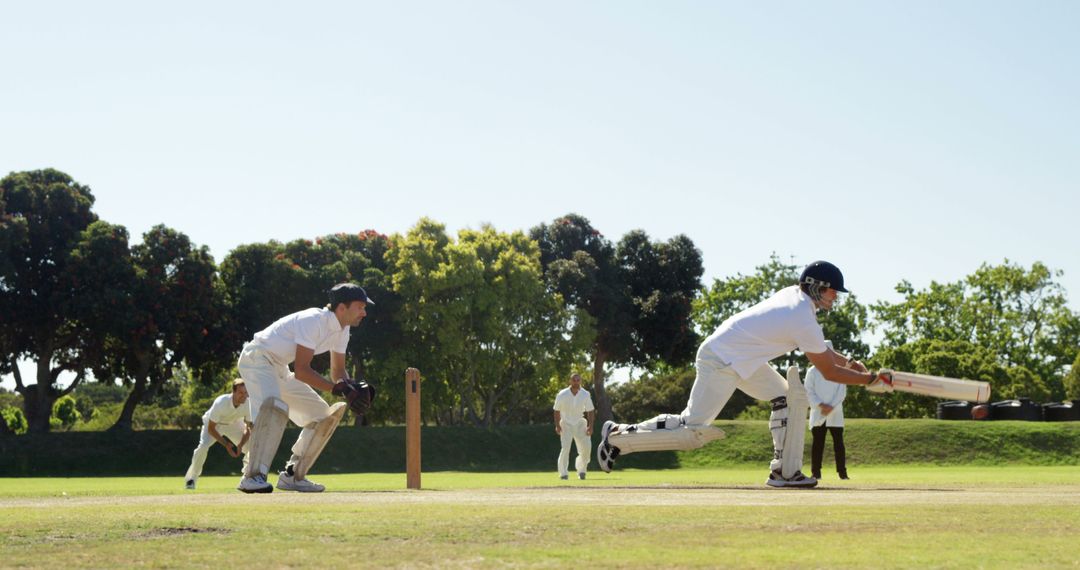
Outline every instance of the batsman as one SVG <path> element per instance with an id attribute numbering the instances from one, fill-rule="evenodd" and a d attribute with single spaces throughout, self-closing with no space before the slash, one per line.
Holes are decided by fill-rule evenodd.
<path id="1" fill-rule="evenodd" d="M 276 487 L 281 490 L 304 492 L 321 492 L 325 487 L 308 479 L 307 474 L 330 438 L 347 408 L 362 416 L 370 406 L 375 391 L 364 382 L 350 379 L 345 371 L 345 354 L 350 336 L 350 327 L 358 326 L 366 315 L 366 307 L 374 304 L 361 286 L 351 283 L 342 283 L 330 288 L 328 305 L 324 308 L 311 308 L 282 317 L 265 329 L 255 334 L 253 340 L 245 344 L 238 362 L 239 372 L 247 387 L 254 425 L 248 452 L 248 461 L 237 489 L 246 493 L 271 493 L 274 487 L 266 480 L 288 420 L 303 428 L 292 448 L 291 458 L 278 476 Z M 311 368 L 312 357 L 330 351 L 330 379 L 324 377 Z M 315 390 L 328 391 L 347 400 L 329 406 Z"/>
<path id="2" fill-rule="evenodd" d="M 803 352 L 826 379 L 843 384 L 870 386 L 892 383 L 889 373 L 870 373 L 862 363 L 849 359 L 827 347 L 817 313 L 832 309 L 839 293 L 846 293 L 841 271 L 830 262 L 816 261 L 807 266 L 801 274 L 798 284 L 782 289 L 769 298 L 727 319 L 700 345 L 696 359 L 696 376 L 686 408 L 679 414 L 664 414 L 637 424 L 617 424 L 611 421 L 605 422 L 597 452 L 598 461 L 603 471 L 610 472 L 617 456 L 640 451 L 679 450 L 695 449 L 724 436 L 723 431 L 711 425 L 736 389 L 771 405 L 770 426 L 774 451 L 766 484 L 773 487 L 808 488 L 818 485 L 816 480 L 801 473 L 809 401 L 796 368 L 788 369 L 787 380 L 770 366 L 769 361 L 797 349 Z"/>

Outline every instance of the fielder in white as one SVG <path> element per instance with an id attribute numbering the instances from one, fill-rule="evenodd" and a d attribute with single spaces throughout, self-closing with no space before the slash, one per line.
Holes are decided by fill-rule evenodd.
<path id="1" fill-rule="evenodd" d="M 329 292 L 330 303 L 324 308 L 312 308 L 285 316 L 254 335 L 253 340 L 244 346 L 238 364 L 240 374 L 247 384 L 254 424 L 247 466 L 238 489 L 247 493 L 269 493 L 274 489 L 267 481 L 268 473 L 288 420 L 303 428 L 292 449 L 292 456 L 277 480 L 277 489 L 305 492 L 322 492 L 325 486 L 306 479 L 307 472 L 323 449 L 345 412 L 346 403 L 327 404 L 315 390 L 329 391 L 347 399 L 349 407 L 359 415 L 366 411 L 373 393 L 365 384 L 348 379 L 345 368 L 345 354 L 350 335 L 350 327 L 358 326 L 366 314 L 366 306 L 374 304 L 362 287 L 348 282 L 334 286 Z M 311 369 L 312 356 L 330 351 L 330 380 Z M 291 362 L 295 372 L 288 370 Z"/>
<path id="2" fill-rule="evenodd" d="M 243 379 L 235 379 L 230 394 L 222 395 L 216 398 L 206 413 L 202 416 L 203 424 L 198 445 L 194 451 L 191 464 L 185 476 L 185 488 L 191 490 L 196 489 L 196 483 L 202 471 L 210 447 L 216 442 L 221 444 L 234 459 L 247 450 L 246 445 L 250 437 L 251 415 L 248 394 Z M 247 458 L 245 453 L 244 461 L 246 466 Z"/>
<path id="3" fill-rule="evenodd" d="M 831 309 L 839 292 L 846 292 L 840 270 L 830 262 L 818 261 L 806 266 L 797 284 L 781 290 L 768 299 L 727 319 L 699 348 L 695 365 L 697 373 L 686 408 L 679 414 L 664 414 L 637 424 L 617 424 L 611 421 L 605 422 L 598 450 L 598 461 L 603 471 L 610 472 L 617 457 L 621 454 L 643 451 L 694 449 L 723 436 L 722 430 L 711 425 L 736 389 L 771 404 L 770 426 L 774 448 L 767 484 L 774 487 L 806 488 L 816 486 L 817 480 L 801 473 L 808 400 L 796 367 L 789 368 L 786 380 L 769 365 L 770 360 L 796 349 L 801 350 L 827 379 L 837 383 L 864 385 L 892 382 L 888 374 L 868 372 L 865 366 L 827 348 L 816 313 Z"/>
<path id="4" fill-rule="evenodd" d="M 835 457 L 835 466 L 840 479 L 849 479 L 846 468 L 846 451 L 843 439 L 844 418 L 842 405 L 845 398 L 847 389 L 845 385 L 829 381 L 814 367 L 810 367 L 805 376 L 805 387 L 810 404 L 809 426 L 812 434 L 811 461 L 812 476 L 816 479 L 821 479 L 821 468 L 824 450 L 826 430 L 832 435 Z M 828 348 L 833 349 L 831 341 L 825 341 Z"/>
<path id="5" fill-rule="evenodd" d="M 579 479 L 585 480 L 591 449 L 591 439 L 595 417 L 595 409 L 589 392 L 581 387 L 582 380 L 580 374 L 573 374 L 570 379 L 570 385 L 557 394 L 553 408 L 555 430 L 561 439 L 561 448 L 557 463 L 560 478 L 564 480 L 568 479 L 568 469 L 571 444 L 576 444 L 578 454 L 575 463 Z"/>

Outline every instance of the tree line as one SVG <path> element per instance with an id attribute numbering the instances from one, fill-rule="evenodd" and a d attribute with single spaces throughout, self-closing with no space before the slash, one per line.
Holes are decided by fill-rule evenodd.
<path id="1" fill-rule="evenodd" d="M 490 426 L 550 420 L 551 399 L 572 370 L 589 377 L 601 418 L 682 409 L 692 376 L 692 362 L 699 340 L 726 318 L 796 280 L 800 267 L 775 255 L 751 275 L 735 275 L 704 286 L 701 252 L 686 235 L 656 242 L 640 229 L 610 240 L 582 216 L 570 214 L 524 231 L 504 232 L 489 226 L 449 234 L 443 224 L 424 218 L 404 234 L 386 235 L 373 230 L 237 246 L 219 262 L 180 230 L 155 225 L 135 244 L 125 228 L 98 218 L 91 189 L 58 170 L 15 172 L 0 180 L 0 373 L 13 375 L 26 430 L 43 433 L 78 411 L 70 396 L 79 386 L 105 384 L 127 390 L 113 427 L 128 431 L 140 405 L 161 400 L 180 401 L 178 382 L 213 388 L 235 375 L 235 360 L 242 343 L 282 315 L 325 303 L 325 289 L 341 280 L 362 283 L 377 304 L 351 338 L 347 359 L 354 375 L 364 377 L 377 386 L 376 405 L 367 422 L 401 422 L 404 406 L 402 371 L 412 365 L 424 371 L 424 418 L 433 424 Z M 822 320 L 837 349 L 884 367 L 991 380 L 998 396 L 1025 395 L 1044 400 L 1080 396 L 1077 367 L 1080 315 L 1069 309 L 1057 273 L 1038 263 L 1027 269 L 1008 262 L 983 266 L 960 282 L 915 289 L 906 281 L 897 285 L 904 301 L 864 305 L 850 295 Z M 855 391 L 849 399 L 850 414 L 877 417 L 926 416 L 930 402 L 907 394 L 873 399 Z M 608 375 L 615 367 L 632 367 L 643 375 L 609 391 Z M 878 331 L 883 340 L 873 351 L 862 339 L 866 330 Z M 35 363 L 33 376 L 25 379 L 16 365 L 20 359 Z M 9 406 L 2 414 L 9 429 L 20 421 Z M 729 414 L 753 405 L 735 401 Z M 58 381 L 62 373 L 74 378 L 64 387 Z"/>

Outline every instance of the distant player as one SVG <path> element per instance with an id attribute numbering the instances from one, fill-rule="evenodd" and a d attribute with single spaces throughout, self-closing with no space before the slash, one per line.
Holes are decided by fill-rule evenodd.
<path id="1" fill-rule="evenodd" d="M 809 405 L 805 391 L 796 376 L 790 383 L 769 365 L 770 360 L 796 349 L 803 351 L 825 378 L 843 384 L 865 385 L 892 382 L 888 374 L 868 372 L 865 366 L 833 351 L 826 346 L 822 329 L 816 318 L 817 312 L 831 310 L 839 292 L 846 292 L 840 270 L 830 262 L 816 261 L 805 268 L 797 284 L 781 290 L 768 299 L 729 318 L 699 346 L 695 367 L 697 375 L 685 410 L 679 414 L 664 414 L 638 424 L 620 424 L 605 422 L 598 450 L 598 462 L 603 470 L 609 472 L 619 454 L 643 451 L 694 449 L 723 436 L 723 432 L 711 424 L 737 388 L 753 398 L 771 403 L 770 428 L 775 449 L 767 484 L 774 487 L 814 487 L 818 481 L 801 473 L 806 414 Z"/>
<path id="2" fill-rule="evenodd" d="M 185 476 L 185 488 L 191 490 L 195 489 L 210 447 L 216 442 L 221 444 L 232 457 L 236 458 L 246 451 L 246 444 L 250 436 L 251 416 L 248 395 L 243 379 L 235 379 L 230 394 L 219 395 L 202 418 L 203 424 L 200 436 L 200 441 L 193 454 L 192 462 Z"/>
<path id="3" fill-rule="evenodd" d="M 345 369 L 345 354 L 350 336 L 350 327 L 358 326 L 366 315 L 366 307 L 375 304 L 358 284 L 342 283 L 329 290 L 329 304 L 324 308 L 312 308 L 285 316 L 254 335 L 253 340 L 245 345 L 238 362 L 239 372 L 246 382 L 251 401 L 254 424 L 247 467 L 238 489 L 247 493 L 269 493 L 274 489 L 267 481 L 268 473 L 288 420 L 303 428 L 292 449 L 292 456 L 277 478 L 277 489 L 305 492 L 321 492 L 325 487 L 306 478 L 307 472 L 322 451 L 345 412 L 345 403 L 327 404 L 315 390 L 328 391 L 347 400 L 349 408 L 359 415 L 365 414 L 375 393 L 367 384 L 349 378 Z M 313 356 L 330 351 L 330 379 L 326 378 L 311 369 Z M 292 362 L 294 371 L 288 370 Z"/>
<path id="4" fill-rule="evenodd" d="M 572 374 L 570 381 L 570 385 L 557 394 L 553 408 L 555 431 L 561 438 L 561 448 L 557 463 L 560 478 L 564 480 L 568 479 L 569 456 L 572 443 L 577 445 L 577 454 L 575 465 L 579 479 L 585 480 L 588 464 L 591 457 L 591 439 L 595 417 L 595 409 L 589 392 L 581 387 L 582 380 L 580 374 Z"/>

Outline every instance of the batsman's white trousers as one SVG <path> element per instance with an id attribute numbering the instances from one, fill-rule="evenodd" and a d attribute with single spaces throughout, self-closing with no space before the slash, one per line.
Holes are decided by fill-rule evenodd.
<path id="1" fill-rule="evenodd" d="M 279 398 L 289 406 L 289 420 L 303 428 L 297 440 L 292 447 L 293 456 L 297 456 L 299 450 L 303 450 L 307 441 L 314 433 L 313 424 L 326 418 L 330 413 L 330 407 L 312 387 L 296 379 L 287 366 L 276 362 L 270 355 L 251 343 L 244 345 L 238 364 L 239 373 L 244 380 L 248 392 L 253 423 L 264 400 L 270 397 Z"/>
<path id="2" fill-rule="evenodd" d="M 575 466 L 578 473 L 585 473 L 591 458 L 591 440 L 587 433 L 588 422 L 584 419 L 568 422 L 564 420 L 560 421 L 562 432 L 560 436 L 561 442 L 561 448 L 557 463 L 560 476 L 568 476 L 569 457 L 572 443 L 576 445 L 578 454 L 575 461 Z"/>
<path id="3" fill-rule="evenodd" d="M 216 441 L 210 434 L 208 430 L 208 424 L 204 422 L 201 431 L 199 444 L 194 451 L 191 464 L 185 476 L 185 480 L 197 480 L 201 474 L 209 450 Z M 219 434 L 230 439 L 236 446 L 242 440 L 244 432 L 244 424 L 242 420 L 231 424 L 219 424 L 215 426 Z M 246 452 L 247 443 L 241 451 Z"/>
<path id="4" fill-rule="evenodd" d="M 738 389 L 757 400 L 770 401 L 787 395 L 787 381 L 768 364 L 762 366 L 747 378 L 742 378 L 727 364 L 713 356 L 711 352 L 699 349 L 695 365 L 696 375 L 687 406 L 678 416 L 681 424 L 691 427 L 710 426 L 733 394 L 734 390 Z M 635 425 L 642 430 L 656 430 L 661 421 L 671 429 L 671 415 L 664 414 Z M 774 430 L 774 449 L 782 449 L 783 434 Z M 788 411 L 773 411 L 769 420 L 786 419 Z M 770 464 L 770 469 L 778 469 L 780 465 L 779 459 L 774 459 Z"/>

